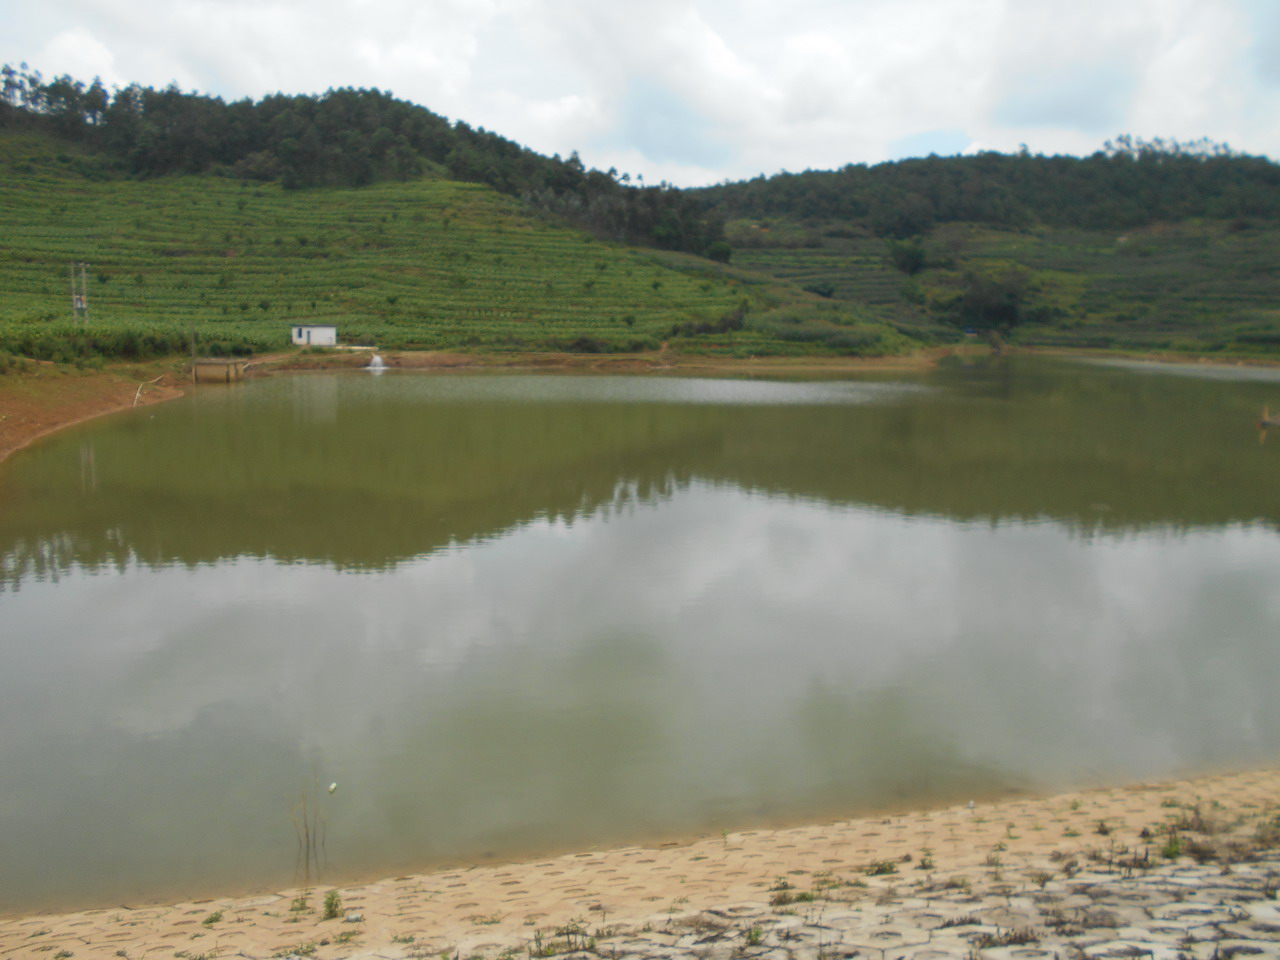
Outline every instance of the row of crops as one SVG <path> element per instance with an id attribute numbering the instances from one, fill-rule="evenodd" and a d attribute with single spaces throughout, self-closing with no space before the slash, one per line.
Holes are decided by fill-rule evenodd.
<path id="1" fill-rule="evenodd" d="M 1018 331 L 1018 340 L 1030 344 L 1158 350 L 1265 352 L 1280 346 L 1280 277 L 1275 257 L 1280 231 L 1266 222 L 1193 221 L 1155 226 L 1127 232 L 1074 229 L 1001 230 L 957 223 L 940 228 L 922 242 L 928 254 L 924 269 L 911 279 L 892 267 L 884 241 L 837 225 L 801 232 L 773 222 L 769 229 L 743 221 L 731 224 L 731 235 L 749 240 L 734 255 L 738 265 L 785 280 L 924 338 L 943 339 L 933 304 L 954 289 L 964 271 L 1008 264 L 1027 272 L 1027 322 Z"/>
<path id="2" fill-rule="evenodd" d="M 285 192 L 279 186 L 208 176 L 145 181 L 85 178 L 73 157 L 0 157 L 21 172 L 0 179 L 0 350 L 59 360 L 91 355 L 150 356 L 187 348 L 194 336 L 202 353 L 241 353 L 283 348 L 293 323 L 336 323 L 342 340 L 394 348 L 560 349 L 598 351 L 655 349 L 673 337 L 693 349 L 807 353 L 815 347 L 772 337 L 766 329 L 727 329 L 723 318 L 759 297 L 731 271 L 711 261 L 607 245 L 526 212 L 518 202 L 479 185 L 433 180 L 344 189 Z M 88 321 L 73 318 L 71 265 L 85 262 Z"/>

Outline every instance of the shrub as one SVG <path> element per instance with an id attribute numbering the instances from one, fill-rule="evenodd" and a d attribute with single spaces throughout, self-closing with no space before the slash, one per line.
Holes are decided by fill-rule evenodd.
<path id="1" fill-rule="evenodd" d="M 325 896 L 323 906 L 323 919 L 328 920 L 337 918 L 341 913 L 341 899 L 337 890 L 330 890 Z"/>

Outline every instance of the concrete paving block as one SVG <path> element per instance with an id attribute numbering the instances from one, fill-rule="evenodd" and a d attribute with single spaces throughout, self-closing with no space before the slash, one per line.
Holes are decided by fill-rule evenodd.
<path id="1" fill-rule="evenodd" d="M 980 952 L 981 960 L 1059 960 L 1060 954 L 1050 946 L 1029 945 L 983 948 Z"/>
<path id="2" fill-rule="evenodd" d="M 1280 942 L 1251 939 L 1223 939 L 1216 944 L 1221 958 L 1256 958 L 1256 960 L 1275 960 L 1280 957 Z"/>
<path id="3" fill-rule="evenodd" d="M 871 928 L 847 931 L 842 938 L 842 943 L 866 950 L 896 951 L 906 947 L 925 945 L 930 942 L 930 932 L 922 928 L 903 925 L 879 925 Z"/>
<path id="4" fill-rule="evenodd" d="M 1197 925 L 1228 922 L 1232 922 L 1238 919 L 1236 913 L 1219 905 L 1198 901 L 1176 902 L 1161 906 L 1156 906 L 1149 909 L 1152 918 L 1193 922 Z"/>
<path id="5" fill-rule="evenodd" d="M 932 944 L 928 945 L 889 949 L 884 952 L 885 960 L 968 960 L 969 954 L 968 950 L 957 947 L 950 949 L 943 949 Z"/>

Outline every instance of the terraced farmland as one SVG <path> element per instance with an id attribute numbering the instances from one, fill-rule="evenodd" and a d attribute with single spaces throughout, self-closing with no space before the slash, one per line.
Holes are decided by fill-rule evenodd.
<path id="1" fill-rule="evenodd" d="M 756 247 L 736 250 L 734 259 L 737 266 L 764 274 L 813 290 L 821 289 L 830 298 L 856 304 L 867 317 L 909 328 L 923 323 L 922 317 L 902 297 L 903 276 L 885 264 L 883 242 L 875 238 L 829 241 L 821 247 Z"/>
<path id="2" fill-rule="evenodd" d="M 657 349 L 680 326 L 675 345 L 711 352 L 813 352 L 809 345 L 772 340 L 767 331 L 717 327 L 721 318 L 755 298 L 752 286 L 712 261 L 605 244 L 525 212 L 518 202 L 478 185 L 434 179 L 351 188 L 286 192 L 277 185 L 206 176 L 134 182 L 101 173 L 94 157 L 50 152 L 47 142 L 12 137 L 0 143 L 0 349 L 69 360 L 80 354 L 139 355 L 180 350 L 195 329 L 204 353 L 240 353 L 284 347 L 291 322 L 335 322 L 342 340 L 396 348 L 460 348 L 605 351 Z M 86 261 L 90 319 L 82 325 L 72 319 L 69 265 Z"/>
<path id="3" fill-rule="evenodd" d="M 1265 353 L 1280 352 L 1280 230 L 1267 222 L 1186 221 L 1126 231 L 1040 228 L 1020 231 L 963 224 L 940 225 L 924 241 L 929 265 L 911 280 L 889 265 L 883 240 L 840 224 L 804 226 L 785 222 L 766 232 L 746 221 L 731 225 L 731 237 L 746 238 L 754 245 L 735 250 L 736 265 L 812 290 L 821 290 L 835 304 L 861 312 L 868 322 L 887 322 L 914 336 L 942 341 L 958 334 L 942 325 L 938 303 L 955 289 L 964 270 L 1014 265 L 1026 270 L 1028 319 L 1016 332 L 1017 342 L 1036 345 L 1200 352 Z"/>

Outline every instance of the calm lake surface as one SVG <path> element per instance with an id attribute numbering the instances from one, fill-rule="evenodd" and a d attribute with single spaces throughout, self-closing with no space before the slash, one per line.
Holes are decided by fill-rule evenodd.
<path id="1" fill-rule="evenodd" d="M 1265 403 L 1280 410 L 1276 372 L 1112 367 L 1025 361 L 945 367 L 927 374 L 815 382 L 522 375 L 315 374 L 251 382 L 72 428 L 0 465 L 0 913 L 221 893 L 289 884 L 297 875 L 299 804 L 324 833 L 322 883 L 418 868 L 898 807 L 1276 762 L 1280 750 L 1280 435 L 1261 445 L 1251 424 Z"/>

